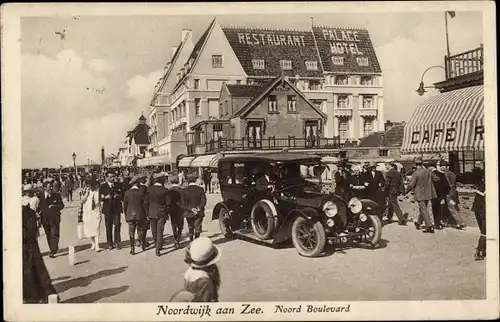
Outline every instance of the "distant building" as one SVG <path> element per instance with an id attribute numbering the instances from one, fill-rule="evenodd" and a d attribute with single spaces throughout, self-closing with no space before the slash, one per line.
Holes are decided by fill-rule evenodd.
<path id="1" fill-rule="evenodd" d="M 150 143 L 150 139 L 148 133 L 150 128 L 148 124 L 146 124 L 146 119 L 142 114 L 138 123 L 134 129 L 127 132 L 126 140 L 124 149 L 120 149 L 121 154 L 120 156 L 121 160 L 125 160 L 126 166 L 131 164 L 132 160 L 145 157 L 146 149 Z"/>
<path id="2" fill-rule="evenodd" d="M 339 136 L 341 141 L 356 142 L 360 138 L 383 128 L 383 83 L 382 72 L 368 31 L 364 29 L 313 26 L 310 30 L 291 30 L 231 27 L 221 26 L 215 18 L 193 46 L 191 30 L 181 30 L 181 44 L 173 49 L 172 59 L 166 64 L 164 76 L 158 82 L 152 100 L 149 118 L 151 143 L 148 148 L 148 157 L 167 156 L 173 165 L 178 155 L 187 154 L 186 138 L 192 136 L 193 126 L 197 131 L 202 123 L 220 119 L 226 99 L 220 91 L 227 84 L 226 92 L 231 90 L 233 110 L 240 104 L 236 87 L 230 85 L 263 85 L 279 76 L 284 76 L 326 116 L 321 125 L 323 137 L 332 138 Z M 306 131 L 299 138 L 306 141 Z M 154 158 L 160 161 L 168 158 Z M 251 92 L 250 88 L 242 90 Z"/>

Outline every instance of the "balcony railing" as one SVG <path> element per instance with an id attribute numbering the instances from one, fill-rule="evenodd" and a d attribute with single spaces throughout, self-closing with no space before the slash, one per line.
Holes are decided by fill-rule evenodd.
<path id="1" fill-rule="evenodd" d="M 216 140 L 211 140 L 205 143 L 205 152 L 208 153 L 223 151 L 238 151 L 261 150 L 273 150 L 288 149 L 292 150 L 305 149 L 339 149 L 345 147 L 355 147 L 358 143 L 356 140 L 350 141 L 341 140 L 340 137 L 326 138 L 316 137 L 318 138 L 309 138 L 288 136 L 287 138 L 280 138 L 272 137 L 261 139 L 244 138 L 236 139 L 220 138 Z M 190 145 L 188 148 L 188 153 L 190 152 L 195 153 L 194 145 Z"/>
<path id="2" fill-rule="evenodd" d="M 455 55 L 447 57 L 445 59 L 446 79 L 452 78 L 469 74 L 483 70 L 484 59 L 483 58 L 483 45 L 481 47 Z"/>

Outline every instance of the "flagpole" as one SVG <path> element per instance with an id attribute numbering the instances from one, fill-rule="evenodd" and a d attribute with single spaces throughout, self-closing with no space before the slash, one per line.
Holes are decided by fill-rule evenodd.
<path id="1" fill-rule="evenodd" d="M 448 35 L 448 22 L 447 17 L 448 13 L 446 11 L 444 12 L 445 16 L 445 25 L 446 37 L 446 41 L 447 57 L 451 56 L 450 55 L 449 38 Z"/>

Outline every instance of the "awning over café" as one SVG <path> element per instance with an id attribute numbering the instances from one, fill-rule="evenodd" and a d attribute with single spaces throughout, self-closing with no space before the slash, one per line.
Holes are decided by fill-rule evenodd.
<path id="1" fill-rule="evenodd" d="M 484 150 L 484 89 L 482 85 L 469 87 L 439 94 L 429 99 L 419 106 L 413 114 L 409 121 L 405 126 L 402 150 L 403 153 L 415 153 Z"/>
<path id="2" fill-rule="evenodd" d="M 178 167 L 181 168 L 185 168 L 190 167 L 191 163 L 195 157 L 183 157 L 180 161 L 179 159 Z"/>
<path id="3" fill-rule="evenodd" d="M 138 161 L 138 165 L 139 167 L 148 166 L 161 165 L 165 164 L 169 164 L 171 161 L 170 162 L 170 157 L 167 155 L 162 155 L 158 156 L 140 159 Z"/>
<path id="4" fill-rule="evenodd" d="M 216 168 L 218 165 L 218 160 L 220 159 L 220 155 L 218 154 L 211 154 L 209 155 L 204 155 L 198 156 L 191 162 L 190 167 L 201 167 L 208 168 L 208 167 L 212 168 Z"/>

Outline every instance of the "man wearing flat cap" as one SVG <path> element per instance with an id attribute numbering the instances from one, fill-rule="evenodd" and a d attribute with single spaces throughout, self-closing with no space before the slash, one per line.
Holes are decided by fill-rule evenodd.
<path id="1" fill-rule="evenodd" d="M 417 222 L 415 224 L 417 230 L 421 229 L 422 219 L 425 222 L 424 233 L 434 233 L 434 222 L 428 211 L 428 207 L 429 201 L 437 197 L 433 184 L 433 179 L 431 171 L 423 167 L 423 162 L 421 158 L 416 158 L 415 161 L 416 169 L 412 176 L 409 184 L 405 192 L 407 194 L 412 191 L 414 191 L 414 196 L 419 208 L 419 214 Z"/>
<path id="2" fill-rule="evenodd" d="M 147 189 L 144 202 L 147 216 L 150 221 L 150 225 L 156 250 L 156 256 L 161 256 L 160 251 L 163 246 L 163 237 L 165 224 L 168 219 L 167 190 L 164 186 L 165 178 L 163 174 L 159 173 L 154 175 L 154 184 Z"/>
<path id="3" fill-rule="evenodd" d="M 45 231 L 50 252 L 49 257 L 54 258 L 59 249 L 59 244 L 61 213 L 64 207 L 63 201 L 59 193 L 54 192 L 53 188 L 52 181 L 46 181 L 44 184 L 44 192 L 40 194 L 40 216 L 42 225 Z"/>
<path id="4" fill-rule="evenodd" d="M 202 231 L 202 224 L 204 216 L 204 210 L 206 203 L 206 195 L 204 189 L 196 184 L 198 177 L 196 174 L 191 174 L 187 176 L 188 187 L 184 188 L 182 196 L 183 198 L 182 202 L 183 207 L 186 211 L 185 214 L 189 229 L 189 236 L 191 241 L 195 238 L 199 237 Z"/>

